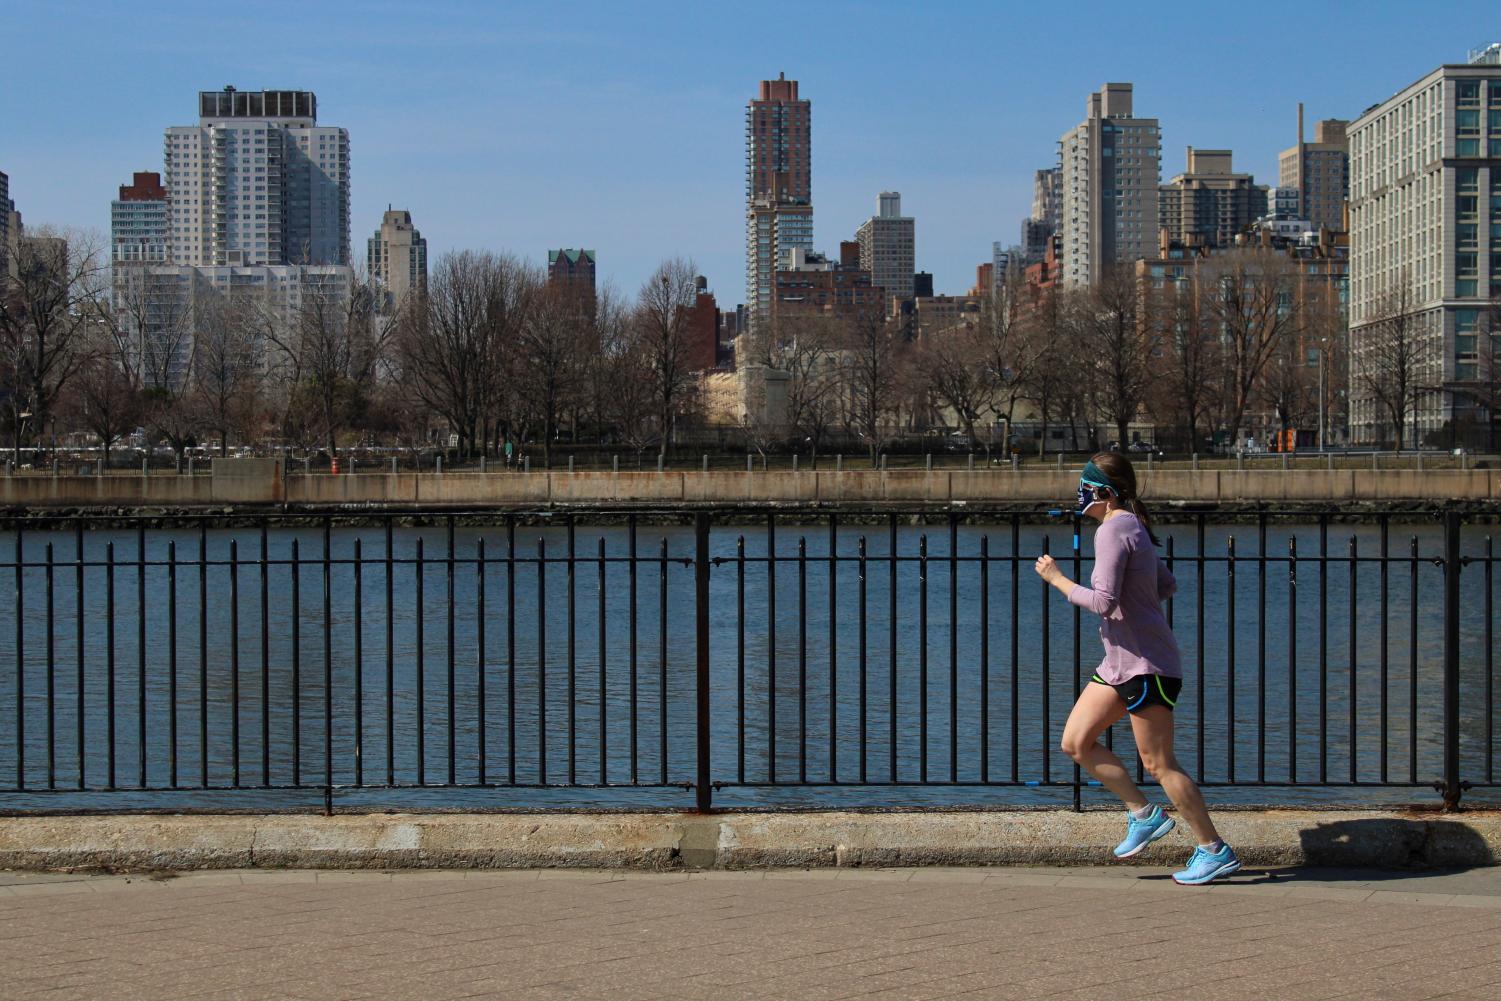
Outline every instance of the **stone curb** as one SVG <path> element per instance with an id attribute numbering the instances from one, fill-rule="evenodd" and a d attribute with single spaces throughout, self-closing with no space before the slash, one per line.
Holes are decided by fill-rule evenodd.
<path id="1" fill-rule="evenodd" d="M 252 869 L 430 869 L 613 868 L 638 870 L 1001 865 L 1080 865 L 1107 861 L 1123 829 L 1119 812 L 1028 811 L 952 813 L 824 813 L 433 815 L 74 816 L 0 818 L 0 868 L 21 870 Z M 1501 812 L 1428 815 L 1352 812 L 1266 811 L 1221 813 L 1215 819 L 1245 864 L 1263 866 L 1315 865 L 1412 869 L 1489 865 L 1501 862 Z M 1182 826 L 1138 857 L 1147 864 L 1179 863 L 1194 842 Z"/>

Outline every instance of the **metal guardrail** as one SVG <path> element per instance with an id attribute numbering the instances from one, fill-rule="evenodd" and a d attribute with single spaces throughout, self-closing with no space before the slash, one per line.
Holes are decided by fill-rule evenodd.
<path id="1" fill-rule="evenodd" d="M 256 528 L 211 530 L 209 520 L 123 531 L 77 518 L 66 529 L 17 531 L 0 571 L 15 599 L 0 614 L 0 719 L 0 810 L 168 805 L 184 789 L 212 793 L 228 808 L 241 791 L 321 793 L 324 809 L 354 790 L 432 790 L 495 790 L 502 805 L 524 805 L 528 789 L 687 790 L 701 811 L 723 790 L 841 789 L 845 804 L 905 806 L 915 788 L 1015 787 L 1063 791 L 1077 808 L 1088 779 L 1056 749 L 1062 712 L 1085 679 L 1090 644 L 1079 609 L 1066 606 L 1030 573 L 1057 534 L 1026 527 L 1022 515 L 881 512 L 663 512 L 681 521 L 644 543 L 639 514 L 599 512 L 595 544 L 578 543 L 588 516 L 566 515 L 530 540 L 516 514 L 491 516 L 494 528 L 461 527 L 445 512 L 434 529 L 398 529 L 398 514 L 364 515 L 375 529 L 256 516 Z M 1183 645 L 1190 683 L 1179 710 L 1185 755 L 1207 788 L 1436 788 L 1449 808 L 1472 786 L 1495 786 L 1494 546 L 1454 513 L 1414 513 L 1421 531 L 1393 546 L 1390 515 L 1339 542 L 1332 511 L 1288 530 L 1285 552 L 1274 544 L 1275 514 L 1253 516 L 1254 552 L 1201 513 L 1188 526 L 1193 545 L 1169 533 L 1164 554 L 1181 587 L 1166 609 Z M 1059 554 L 1071 577 L 1087 580 L 1089 566 L 1075 522 Z"/>

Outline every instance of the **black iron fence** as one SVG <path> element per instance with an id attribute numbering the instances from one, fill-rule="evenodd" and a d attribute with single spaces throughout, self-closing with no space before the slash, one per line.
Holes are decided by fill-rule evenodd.
<path id="1" fill-rule="evenodd" d="M 1078 524 L 1035 525 L 1027 514 L 844 512 L 554 515 L 445 514 L 434 525 L 391 513 L 353 525 L 267 517 L 222 528 L 207 519 L 163 527 L 80 520 L 12 532 L 0 573 L 15 593 L 0 619 L 0 797 L 0 809 L 283 808 L 394 803 L 414 808 L 780 805 L 910 806 L 942 802 L 1083 804 L 1091 783 L 1057 748 L 1068 707 L 1099 655 L 1093 622 L 1034 577 L 1035 556 L 1051 551 L 1074 579 L 1087 579 L 1092 564 Z M 1493 539 L 1455 513 L 1408 512 L 1351 525 L 1331 513 L 1222 522 L 1205 513 L 1164 529 L 1164 555 L 1180 583 L 1166 610 L 1182 645 L 1188 682 L 1178 708 L 1180 756 L 1216 799 L 1286 802 L 1421 795 L 1431 786 L 1450 807 L 1468 790 L 1496 789 Z M 1106 737 L 1134 756 L 1124 724 Z"/>

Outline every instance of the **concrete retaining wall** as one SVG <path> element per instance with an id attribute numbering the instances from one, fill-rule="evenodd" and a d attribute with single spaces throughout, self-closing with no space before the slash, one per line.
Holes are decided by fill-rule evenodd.
<path id="1" fill-rule="evenodd" d="M 293 475 L 288 478 L 236 476 L 16 476 L 0 479 L 0 507 L 196 507 L 249 505 L 495 507 L 636 504 L 646 506 L 806 504 L 894 505 L 1068 503 L 1078 482 L 1076 470 L 966 471 L 647 472 L 419 473 L 337 475 Z M 1501 470 L 1449 470 L 1306 470 L 1180 470 L 1142 471 L 1142 495 L 1150 502 L 1239 503 L 1337 503 L 1357 500 L 1430 503 L 1501 501 Z"/>
<path id="2" fill-rule="evenodd" d="M 0 867 L 14 869 L 387 868 L 450 868 L 619 867 L 644 869 L 1028 864 L 1071 865 L 1107 861 L 1123 830 L 1119 812 L 1024 811 L 951 813 L 591 814 L 482 815 L 187 816 L 26 817 L 0 819 Z M 1501 860 L 1501 814 L 1423 815 L 1352 812 L 1259 811 L 1217 813 L 1219 828 L 1247 865 L 1326 865 L 1413 868 L 1488 865 Z M 1141 860 L 1159 866 L 1183 861 L 1193 844 L 1187 833 L 1175 833 L 1150 847 Z"/>

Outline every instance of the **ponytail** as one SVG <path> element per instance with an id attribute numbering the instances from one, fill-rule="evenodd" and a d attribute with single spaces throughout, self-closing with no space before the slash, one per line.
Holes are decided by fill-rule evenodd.
<path id="1" fill-rule="evenodd" d="M 1150 518 L 1145 506 L 1137 495 L 1137 483 L 1134 468 L 1127 457 L 1118 452 L 1105 452 L 1094 455 L 1090 461 L 1107 477 L 1117 498 L 1142 524 L 1154 546 L 1160 547 L 1161 543 L 1152 528 Z"/>
<path id="2" fill-rule="evenodd" d="M 1126 500 L 1129 509 L 1141 523 L 1147 532 L 1154 546 L 1160 547 L 1161 543 L 1153 530 L 1146 507 L 1138 497 L 1133 496 Z"/>

